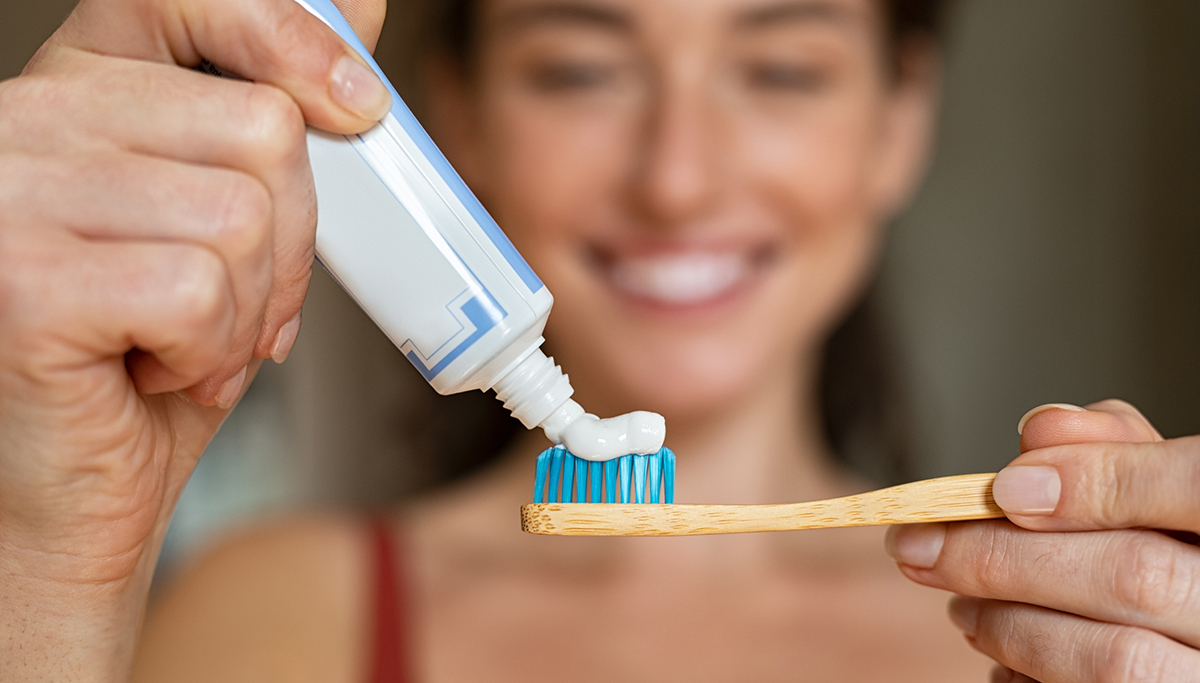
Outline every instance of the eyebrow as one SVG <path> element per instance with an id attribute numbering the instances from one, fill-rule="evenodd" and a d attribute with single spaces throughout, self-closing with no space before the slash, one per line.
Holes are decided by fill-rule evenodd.
<path id="1" fill-rule="evenodd" d="M 504 15 L 500 21 L 504 29 L 511 30 L 519 30 L 546 24 L 563 24 L 584 26 L 622 32 L 632 31 L 632 19 L 625 13 L 617 9 L 597 4 L 582 2 L 560 2 L 556 1 L 534 4 L 516 9 Z"/>
<path id="2" fill-rule="evenodd" d="M 739 14 L 734 21 L 736 27 L 748 29 L 760 29 L 793 22 L 818 22 L 843 23 L 851 18 L 844 7 L 820 0 L 797 0 L 788 2 L 774 3 L 754 8 Z"/>

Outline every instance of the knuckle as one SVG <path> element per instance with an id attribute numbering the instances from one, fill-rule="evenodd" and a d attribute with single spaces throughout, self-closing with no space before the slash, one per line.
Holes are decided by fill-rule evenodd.
<path id="1" fill-rule="evenodd" d="M 1113 635 L 1108 647 L 1101 650 L 1101 659 L 1097 662 L 1096 679 L 1098 683 L 1153 683 L 1164 681 L 1165 665 L 1168 657 L 1163 640 L 1146 631 L 1131 627 L 1120 627 Z"/>
<path id="2" fill-rule="evenodd" d="M 258 162 L 275 165 L 298 159 L 305 148 L 306 123 L 298 104 L 285 92 L 275 87 L 266 85 L 252 85 L 248 90 L 247 115 L 248 120 L 244 130 Z"/>
<path id="3" fill-rule="evenodd" d="M 1024 644 L 1028 670 L 1040 680 L 1049 679 L 1058 668 L 1059 656 L 1061 645 L 1052 635 L 1044 632 L 1038 632 L 1029 637 L 1028 642 Z M 1016 649 L 1017 645 L 1013 644 L 1009 648 Z"/>
<path id="4" fill-rule="evenodd" d="M 218 205 L 219 216 L 216 226 L 219 242 L 223 250 L 227 250 L 234 258 L 246 258 L 261 250 L 270 238 L 273 208 L 269 192 L 256 178 L 240 173 L 228 173 Z"/>
<path id="5" fill-rule="evenodd" d="M 1092 502 L 1082 504 L 1095 523 L 1102 528 L 1124 528 L 1131 501 L 1137 501 L 1142 492 L 1138 488 L 1139 478 L 1136 473 L 1130 473 L 1130 461 L 1124 457 L 1124 449 L 1118 444 L 1107 443 L 1098 445 L 1093 461 L 1079 468 L 1080 488 L 1085 491 Z"/>
<path id="6" fill-rule="evenodd" d="M 308 244 L 295 248 L 294 253 L 286 254 L 282 257 L 285 267 L 281 268 L 277 278 L 276 285 L 287 290 L 298 290 L 302 297 L 311 279 L 312 269 L 315 257 L 315 245 Z"/>
<path id="7" fill-rule="evenodd" d="M 17 229 L 17 225 L 21 220 L 23 212 L 22 207 L 23 202 L 22 197 L 28 196 L 21 178 L 24 174 L 20 173 L 14 164 L 6 164 L 6 159 L 0 157 L 0 233 Z M 1 239 L 4 234 L 0 234 Z"/>
<path id="8" fill-rule="evenodd" d="M 174 273 L 171 279 L 174 289 L 172 299 L 185 313 L 185 323 L 199 330 L 209 328 L 226 316 L 228 307 L 226 292 L 226 273 L 220 258 L 210 251 L 203 248 L 181 250 L 177 263 L 173 264 Z"/>
<path id="9" fill-rule="evenodd" d="M 16 231 L 0 225 L 0 320 L 11 323 L 18 317 L 25 323 L 21 327 L 29 327 L 30 323 L 45 316 L 48 308 L 42 295 L 45 278 L 44 272 L 48 270 L 50 265 L 44 255 L 31 248 L 30 242 Z"/>
<path id="10" fill-rule="evenodd" d="M 976 638 L 986 639 L 990 644 L 989 653 L 995 655 L 1002 661 L 1018 663 L 1028 672 L 1040 678 L 1054 670 L 1061 644 L 1052 634 L 1032 623 L 1026 609 L 1005 603 L 989 603 L 982 611 L 977 626 Z"/>
<path id="11" fill-rule="evenodd" d="M 298 12 L 292 11 L 274 13 L 272 20 L 267 28 L 275 41 L 273 44 L 290 47 L 303 45 L 306 41 L 311 40 L 311 32 L 308 28 L 310 24 L 308 17 Z"/>
<path id="12" fill-rule="evenodd" d="M 281 322 L 288 320 L 302 309 L 310 279 L 311 269 L 298 275 L 285 274 L 277 280 L 274 286 L 276 299 L 275 305 L 271 307 L 280 313 Z"/>
<path id="13" fill-rule="evenodd" d="M 1113 595 L 1122 607 L 1136 614 L 1160 616 L 1173 612 L 1188 603 L 1193 584 L 1177 549 L 1160 537 L 1142 532 L 1133 532 L 1137 535 L 1118 549 L 1113 565 Z"/>
<path id="14" fill-rule="evenodd" d="M 1169 457 L 1180 464 L 1179 471 L 1183 490 L 1188 491 L 1200 490 L 1200 434 L 1186 437 L 1175 438 L 1164 442 L 1164 447 Z M 1194 530 L 1200 533 L 1200 497 L 1192 496 L 1188 503 L 1189 517 L 1193 522 Z"/>
<path id="15" fill-rule="evenodd" d="M 20 123 L 30 116 L 38 116 L 39 120 L 45 117 L 45 111 L 56 111 L 55 107 L 60 106 L 62 97 L 61 89 L 51 78 L 26 76 L 0 82 L 0 122 L 9 126 Z"/>
<path id="16" fill-rule="evenodd" d="M 1003 593 L 1015 580 L 1016 564 L 1012 560 L 1018 550 L 1013 546 L 1012 535 L 1005 532 L 1004 527 L 998 524 L 989 524 L 976 546 L 972 563 L 974 570 L 974 581 L 984 594 L 993 595 Z"/>

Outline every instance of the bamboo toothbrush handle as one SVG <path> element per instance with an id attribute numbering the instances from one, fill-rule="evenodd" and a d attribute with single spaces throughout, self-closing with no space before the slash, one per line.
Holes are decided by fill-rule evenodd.
<path id="1" fill-rule="evenodd" d="M 533 534 L 588 536 L 649 536 L 717 534 L 1001 518 L 1005 515 L 992 498 L 991 489 L 995 473 L 954 476 L 920 481 L 880 490 L 835 499 L 793 504 L 757 505 L 689 505 L 562 503 L 529 504 L 522 506 L 522 530 Z"/>

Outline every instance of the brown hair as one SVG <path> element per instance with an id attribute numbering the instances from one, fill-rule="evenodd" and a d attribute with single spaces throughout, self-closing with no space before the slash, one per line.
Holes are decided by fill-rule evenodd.
<path id="1" fill-rule="evenodd" d="M 860 475 L 882 483 L 893 483 L 911 478 L 911 425 L 895 342 L 882 309 L 879 283 L 873 280 L 826 340 L 817 391 L 825 436 L 837 460 Z M 472 392 L 440 399 L 414 417 L 423 452 L 436 453 L 426 464 L 432 482 L 445 482 L 475 470 L 493 460 L 521 428 L 491 396 Z M 424 37 L 431 40 L 434 51 L 468 72 L 474 62 L 479 0 L 428 0 L 421 22 L 431 29 Z M 888 57 L 898 75 L 904 48 L 913 42 L 936 42 L 940 36 L 947 0 L 881 0 L 887 22 Z"/>

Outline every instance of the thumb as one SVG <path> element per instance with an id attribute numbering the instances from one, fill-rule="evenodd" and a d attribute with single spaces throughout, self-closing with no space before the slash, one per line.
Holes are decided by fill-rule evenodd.
<path id="1" fill-rule="evenodd" d="M 293 0 L 84 0 L 50 42 L 58 45 L 120 57 L 195 66 L 205 60 L 249 80 L 277 86 L 296 100 L 308 124 L 336 133 L 362 132 L 388 113 L 392 95 L 358 52 L 320 19 Z M 382 0 L 345 0 L 344 4 L 361 30 L 373 43 L 382 23 Z M 310 0 L 309 5 L 330 7 L 328 0 Z M 346 31 L 346 39 L 357 44 L 358 37 Z"/>
<path id="2" fill-rule="evenodd" d="M 1133 406 L 1123 401 L 1109 399 L 1083 407 L 1066 404 L 1047 404 L 1030 410 L 1019 422 L 1022 455 L 997 474 L 992 489 L 993 498 L 1013 521 L 1027 528 L 1046 529 L 1039 517 L 1059 511 L 1097 505 L 1114 499 L 1105 492 L 1133 490 L 1122 481 L 1146 481 L 1148 477 L 1129 479 L 1115 474 L 1144 467 L 1158 475 L 1169 470 L 1177 478 L 1181 467 L 1170 469 L 1170 463 L 1163 459 L 1153 462 L 1154 451 L 1113 448 L 1117 443 L 1158 443 L 1164 440 L 1150 422 Z M 1097 524 L 1101 513 L 1093 509 L 1087 522 L 1080 521 L 1087 515 L 1074 514 L 1074 523 Z M 1153 486 L 1146 486 L 1141 501 L 1152 497 Z M 1125 528 L 1096 526 L 1075 528 Z M 1063 504 L 1064 499 L 1075 502 Z"/>

